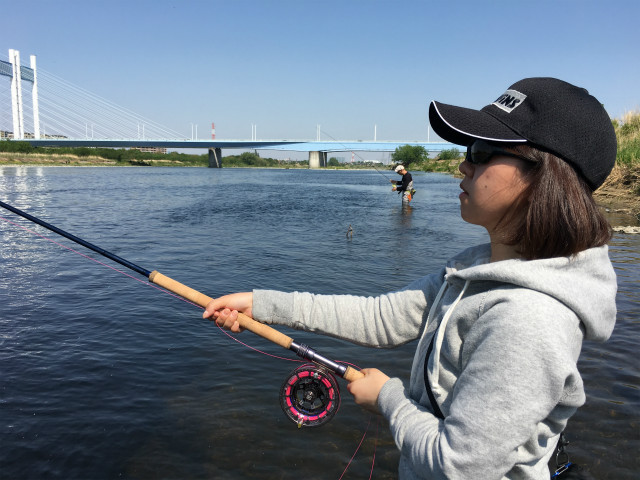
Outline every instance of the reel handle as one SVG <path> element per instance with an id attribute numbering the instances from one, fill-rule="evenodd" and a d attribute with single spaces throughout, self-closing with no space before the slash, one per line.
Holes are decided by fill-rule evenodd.
<path id="1" fill-rule="evenodd" d="M 148 277 L 151 282 L 168 290 L 204 308 L 214 299 L 199 292 L 164 275 L 157 271 L 153 271 Z M 241 327 L 270 341 L 287 349 L 289 349 L 294 339 L 265 324 L 259 322 L 246 315 L 238 312 L 238 321 Z"/>

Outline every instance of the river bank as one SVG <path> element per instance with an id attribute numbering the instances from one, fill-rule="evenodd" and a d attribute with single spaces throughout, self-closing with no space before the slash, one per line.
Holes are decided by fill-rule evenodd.
<path id="1" fill-rule="evenodd" d="M 640 167 L 626 167 L 616 166 L 602 187 L 597 190 L 595 194 L 596 201 L 601 205 L 613 212 L 632 216 L 640 223 Z"/>
<path id="2" fill-rule="evenodd" d="M 640 195 L 635 192 L 640 192 L 640 167 L 624 167 L 616 166 L 603 186 L 595 192 L 594 196 L 598 204 L 614 216 L 616 220 L 612 221 L 613 228 L 621 228 L 623 233 L 640 233 Z M 118 161 L 97 157 L 68 155 L 52 155 L 28 154 L 12 152 L 0 152 L 0 166 L 120 166 L 127 166 Z M 184 163 L 176 161 L 159 159 L 131 161 L 128 166 L 149 166 L 184 167 Z"/>

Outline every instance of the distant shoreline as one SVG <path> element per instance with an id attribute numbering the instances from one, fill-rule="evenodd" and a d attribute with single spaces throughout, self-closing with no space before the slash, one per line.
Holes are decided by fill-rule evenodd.
<path id="1" fill-rule="evenodd" d="M 190 165 L 168 160 L 145 160 L 133 164 L 97 157 L 81 157 L 70 155 L 50 155 L 24 154 L 9 152 L 0 152 L 0 166 L 15 167 L 25 166 L 30 167 L 120 167 L 133 168 L 143 166 L 159 167 L 206 168 L 206 166 Z M 634 194 L 623 181 L 609 181 L 593 195 L 597 203 L 611 213 L 632 217 L 640 223 L 640 196 Z M 297 165 L 289 167 L 257 167 L 253 166 L 239 167 L 224 167 L 227 168 L 256 168 L 305 169 Z M 617 177 L 616 168 L 610 177 Z M 349 169 L 344 170 L 365 170 L 365 168 Z M 342 170 L 339 168 L 330 168 L 334 170 Z M 378 170 L 376 169 L 366 168 L 366 170 Z M 449 174 L 445 172 L 433 172 Z"/>

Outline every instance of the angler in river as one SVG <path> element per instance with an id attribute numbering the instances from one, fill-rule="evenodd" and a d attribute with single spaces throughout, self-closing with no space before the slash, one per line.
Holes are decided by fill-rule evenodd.
<path id="1" fill-rule="evenodd" d="M 407 171 L 403 165 L 397 165 L 395 168 L 395 172 L 402 176 L 402 179 L 398 181 L 392 180 L 389 181 L 395 185 L 392 187 L 392 191 L 398 191 L 402 196 L 402 200 L 403 204 L 409 204 L 411 201 L 414 193 L 412 175 Z"/>
<path id="2" fill-rule="evenodd" d="M 262 290 L 231 294 L 210 301 L 203 315 L 235 333 L 242 330 L 238 312 L 268 324 L 277 324 L 342 338 L 363 345 L 388 349 L 418 339 L 409 385 L 374 368 L 363 369 L 364 377 L 351 381 L 348 388 L 356 403 L 385 417 L 400 452 L 399 478 L 464 479 L 550 479 L 548 462 L 569 419 L 586 399 L 577 363 L 583 340 L 605 341 L 611 335 L 615 322 L 616 277 L 607 252 L 612 230 L 594 203 L 592 192 L 603 183 L 613 167 L 616 155 L 616 139 L 611 122 L 601 103 L 584 89 L 553 78 L 528 78 L 517 82 L 496 100 L 478 111 L 432 101 L 429 110 L 430 123 L 437 134 L 450 142 L 467 146 L 466 158 L 459 167 L 463 177 L 459 199 L 462 219 L 487 229 L 490 243 L 465 249 L 438 271 L 417 280 L 402 289 L 374 298 Z"/>

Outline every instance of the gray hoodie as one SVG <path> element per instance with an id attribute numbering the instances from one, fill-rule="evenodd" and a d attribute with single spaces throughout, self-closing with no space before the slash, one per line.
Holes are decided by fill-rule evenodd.
<path id="1" fill-rule="evenodd" d="M 451 259 L 441 271 L 415 281 L 401 290 L 376 297 L 334 296 L 254 290 L 253 315 L 258 320 L 338 337 L 363 345 L 386 348 L 419 339 L 408 388 L 396 377 L 386 382 L 378 398 L 379 409 L 389 423 L 392 434 L 401 452 L 399 479 L 460 479 L 549 479 L 548 463 L 560 434 L 571 416 L 585 401 L 583 383 L 576 366 L 583 339 L 604 341 L 611 335 L 615 321 L 616 280 L 606 246 L 587 250 L 575 256 L 529 261 L 513 259 L 489 264 L 490 246 L 484 245 L 468 249 Z M 425 356 L 433 338 L 433 347 L 427 363 L 430 388 L 445 420 L 436 417 L 425 387 Z"/>

